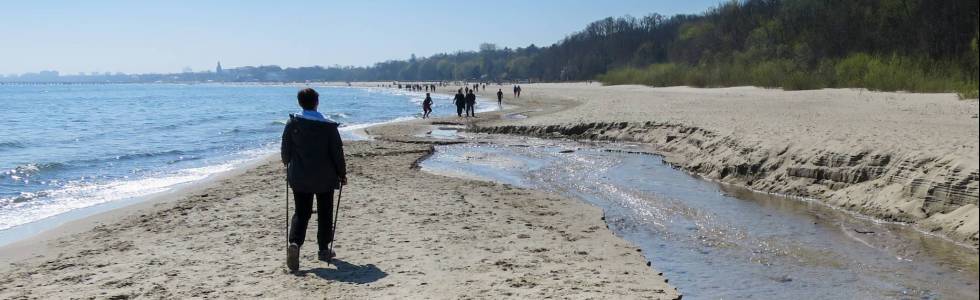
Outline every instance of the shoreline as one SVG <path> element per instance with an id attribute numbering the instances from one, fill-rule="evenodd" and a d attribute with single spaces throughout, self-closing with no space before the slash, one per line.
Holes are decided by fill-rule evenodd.
<path id="1" fill-rule="evenodd" d="M 1 297 L 57 297 L 69 289 L 74 297 L 191 297 L 218 293 L 226 297 L 298 297 L 328 293 L 343 298 L 382 297 L 529 297 L 560 296 L 675 298 L 679 296 L 654 269 L 646 266 L 643 256 L 631 245 L 605 229 L 600 210 L 580 201 L 499 184 L 426 174 L 412 165 L 433 150 L 429 145 L 380 141 L 348 143 L 351 183 L 345 192 L 337 247 L 340 260 L 333 267 L 313 260 L 315 246 L 304 247 L 302 271 L 297 275 L 285 274 L 281 255 L 283 211 L 281 170 L 273 160 L 189 194 L 168 204 L 131 214 L 89 230 L 53 240 L 49 250 L 3 268 Z M 424 188 L 425 184 L 438 181 L 438 189 Z M 315 245 L 310 234 L 307 245 Z"/>
<path id="2" fill-rule="evenodd" d="M 374 129 L 439 120 L 452 123 L 454 117 L 383 124 L 361 129 L 377 139 L 346 144 L 354 182 L 343 197 L 356 203 L 342 206 L 345 215 L 361 216 L 339 226 L 338 251 L 342 260 L 334 267 L 312 261 L 310 250 L 304 250 L 304 271 L 295 277 L 284 274 L 280 250 L 282 204 L 262 202 L 282 197 L 275 164 L 267 158 L 257 166 L 235 169 L 241 173 L 211 180 L 175 192 L 158 195 L 157 199 L 98 214 L 72 223 L 73 230 L 16 243 L 29 254 L 1 266 L 0 286 L 8 286 L 0 297 L 65 297 L 64 290 L 73 290 L 72 296 L 110 297 L 115 296 L 176 297 L 199 296 L 213 292 L 250 297 L 318 295 L 326 292 L 343 297 L 417 297 L 424 294 L 430 297 L 527 297 L 562 296 L 678 298 L 679 294 L 645 260 L 636 247 L 606 230 L 600 210 L 580 201 L 503 185 L 424 173 L 413 166 L 434 150 L 428 144 L 451 142 L 416 137 L 416 142 L 388 142 L 401 137 L 377 136 Z M 237 275 L 217 274 L 191 266 L 198 265 L 228 269 L 244 259 L 249 261 L 247 271 L 235 266 Z M 428 213 L 403 215 L 407 208 L 398 195 L 413 195 L 411 201 L 429 207 Z M 230 240 L 252 246 L 220 250 Z M 373 221 L 360 220 L 378 213 L 397 214 Z M 404 182 L 439 182 L 435 191 L 423 189 L 424 184 Z M 364 232 L 344 232 L 345 228 L 374 227 Z M 244 217 L 257 211 L 268 211 L 271 215 Z M 408 243 L 403 239 L 421 234 L 423 239 Z M 202 228 L 224 228 L 219 236 Z M 481 113 L 483 117 L 502 114 L 510 110 Z M 455 220 L 445 223 L 432 218 L 437 215 Z M 362 204 L 380 205 L 388 209 L 376 210 Z M 221 281 L 229 277 L 237 278 L 232 285 Z M 404 223 L 396 227 L 386 226 L 389 222 Z"/>
<path id="3" fill-rule="evenodd" d="M 48 243 L 55 240 L 90 230 L 99 225 L 110 223 L 119 218 L 148 210 L 158 209 L 178 199 L 210 187 L 220 181 L 240 175 L 254 168 L 273 160 L 278 159 L 274 154 L 267 154 L 256 158 L 229 170 L 212 174 L 205 178 L 200 180 L 179 184 L 169 190 L 140 197 L 124 200 L 119 203 L 109 203 L 88 207 L 96 211 L 77 218 L 72 218 L 65 220 L 58 220 L 56 215 L 55 220 L 41 220 L 35 222 L 53 222 L 58 224 L 48 225 L 43 229 L 0 246 L 0 266 L 6 266 L 35 254 L 38 247 L 46 248 Z M 103 205 L 112 207 L 106 209 L 96 207 Z"/>
<path id="4" fill-rule="evenodd" d="M 139 206 L 147 202 L 156 202 L 161 198 L 177 198 L 186 193 L 186 190 L 193 190 L 212 183 L 217 180 L 228 177 L 225 173 L 234 174 L 239 174 L 250 168 L 254 167 L 275 156 L 274 151 L 267 154 L 263 154 L 246 160 L 242 165 L 235 166 L 231 169 L 211 174 L 202 179 L 176 184 L 164 191 L 136 197 L 101 203 L 91 206 L 65 212 L 55 215 L 15 226 L 1 231 L 9 231 L 0 242 L 0 253 L 6 253 L 15 247 L 21 248 L 25 242 L 50 240 L 54 237 L 64 236 L 66 232 L 79 232 L 78 225 L 89 229 L 93 226 L 87 219 L 103 220 L 108 218 L 100 216 L 114 211 L 130 209 L 131 206 Z M 371 140 L 371 138 L 366 132 L 366 128 L 419 119 L 412 115 L 384 121 L 351 125 L 355 128 L 341 128 L 341 134 L 349 136 L 351 141 Z M 370 90 L 389 90 L 370 86 L 349 86 L 334 82 L 313 82 L 311 83 L 296 83 L 258 84 L 262 85 L 308 86 L 319 86 L 333 88 L 354 88 Z M 0 255 L 0 264 L 12 260 Z M 254 85 L 252 83 L 238 84 L 244 86 Z M 173 83 L 148 83 L 152 84 L 175 84 Z M 226 83 L 212 83 L 214 84 L 227 85 Z"/>

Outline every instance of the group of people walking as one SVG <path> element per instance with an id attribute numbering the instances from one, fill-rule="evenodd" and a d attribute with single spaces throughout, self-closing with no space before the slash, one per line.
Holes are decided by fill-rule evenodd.
<path id="1" fill-rule="evenodd" d="M 464 111 L 465 110 L 466 117 L 475 117 L 475 111 L 476 97 L 473 90 L 467 88 L 465 96 L 463 93 L 463 89 L 458 89 L 456 94 L 454 97 L 454 103 L 457 108 L 457 113 L 459 117 L 463 117 Z"/>
<path id="2" fill-rule="evenodd" d="M 434 92 L 436 89 L 436 85 L 434 84 L 413 84 L 411 85 L 407 85 L 406 88 L 413 91 L 420 91 L 425 90 L 423 91 L 429 92 L 430 90 Z M 399 88 L 401 88 L 401 86 L 399 83 Z"/>
<path id="3" fill-rule="evenodd" d="M 475 89 L 471 89 L 467 87 L 464 94 L 464 88 L 460 88 L 454 96 L 453 101 L 457 109 L 457 115 L 460 117 L 476 117 L 475 112 L 476 100 Z M 433 102 L 430 93 L 426 93 L 425 97 L 422 103 L 423 109 L 422 119 L 426 119 L 430 117 L 433 110 L 432 108 Z M 496 93 L 498 105 L 502 105 L 503 94 L 502 89 L 498 89 L 497 93 Z M 486 86 L 482 86 L 485 90 Z"/>

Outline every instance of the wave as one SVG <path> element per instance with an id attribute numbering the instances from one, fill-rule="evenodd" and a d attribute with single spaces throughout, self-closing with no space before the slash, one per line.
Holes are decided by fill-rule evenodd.
<path id="1" fill-rule="evenodd" d="M 281 130 L 281 125 L 277 126 L 268 126 L 261 128 L 244 128 L 238 127 L 228 130 L 220 131 L 219 133 L 220 135 L 229 134 L 237 135 L 240 134 L 255 134 L 273 132 Z"/>
<path id="2" fill-rule="evenodd" d="M 152 130 L 170 130 L 177 129 L 182 127 L 198 125 L 228 119 L 232 117 L 227 115 L 213 115 L 211 116 L 191 119 L 177 123 L 160 125 L 147 128 L 147 129 Z"/>
<path id="3" fill-rule="evenodd" d="M 222 147 L 205 147 L 203 148 L 185 150 L 172 150 L 158 151 L 117 154 L 105 154 L 106 156 L 95 158 L 73 160 L 63 163 L 58 163 L 66 167 L 89 167 L 101 165 L 106 162 L 127 161 L 165 156 L 177 156 L 176 160 L 190 160 L 190 158 L 197 156 L 187 156 L 194 154 L 220 148 Z"/>
<path id="4" fill-rule="evenodd" d="M 341 131 L 351 131 L 365 128 L 377 125 L 417 119 L 419 117 L 413 116 L 403 116 L 405 117 L 400 117 L 385 121 L 366 123 L 342 124 L 339 129 Z"/>
<path id="5" fill-rule="evenodd" d="M 5 142 L 0 142 L 0 150 L 7 149 L 19 149 L 27 147 L 23 144 L 19 142 L 13 141 L 3 141 Z"/>
<path id="6" fill-rule="evenodd" d="M 82 167 L 94 164 L 100 164 L 109 161 L 122 161 L 135 160 L 163 156 L 179 156 L 175 159 L 166 163 L 171 164 L 183 161 L 200 159 L 202 157 L 194 156 L 186 156 L 187 152 L 179 150 L 169 150 L 167 151 L 161 151 L 125 154 L 117 155 L 106 158 L 101 158 L 76 160 L 65 162 L 30 163 L 17 166 L 11 169 L 0 172 L 0 179 L 8 178 L 14 180 L 21 180 L 30 177 L 34 177 L 47 172 L 64 170 L 76 167 Z"/>
<path id="7" fill-rule="evenodd" d="M 193 161 L 203 159 L 203 157 L 201 156 L 180 156 L 175 159 L 171 160 L 170 160 L 166 162 L 168 165 L 173 164 L 189 161 Z"/>
<path id="8" fill-rule="evenodd" d="M 184 152 L 179 150 L 170 150 L 166 151 L 150 152 L 134 153 L 128 154 L 118 155 L 113 158 L 116 160 L 129 160 L 142 158 L 146 158 L 160 156 L 184 155 Z"/>
<path id="9" fill-rule="evenodd" d="M 15 180 L 20 180 L 28 177 L 32 177 L 46 172 L 63 170 L 68 169 L 74 166 L 81 166 L 110 161 L 123 161 L 162 156 L 181 156 L 185 154 L 183 151 L 177 150 L 125 154 L 113 156 L 109 158 L 76 160 L 68 162 L 30 163 L 18 166 L 0 173 L 0 178 L 9 178 Z"/>
<path id="10" fill-rule="evenodd" d="M 344 113 L 340 112 L 342 113 L 333 113 L 327 114 L 327 117 L 330 119 L 346 119 L 350 117 L 348 114 Z"/>
<path id="11" fill-rule="evenodd" d="M 0 178 L 9 178 L 15 180 L 19 180 L 23 178 L 37 175 L 44 171 L 54 170 L 58 170 L 66 168 L 70 165 L 63 163 L 53 162 L 55 163 L 30 163 L 18 166 L 12 169 L 0 173 Z"/>
<path id="12" fill-rule="evenodd" d="M 100 182 L 80 181 L 69 181 L 59 187 L 36 192 L 22 192 L 16 196 L 0 198 L 0 230 L 33 222 L 74 210 L 121 200 L 147 196 L 170 190 L 180 185 L 204 179 L 219 173 L 226 172 L 265 156 L 275 149 L 268 146 L 239 152 L 231 156 L 240 158 L 212 165 L 182 169 L 164 174 L 133 179 L 129 178 Z"/>
<path id="13" fill-rule="evenodd" d="M 342 124 L 338 129 L 342 134 L 344 138 L 349 138 L 353 140 L 370 140 L 373 139 L 369 136 L 356 133 L 357 130 L 367 128 L 372 126 L 391 123 L 410 120 L 417 119 L 419 118 L 416 116 L 404 116 L 385 121 L 366 123 Z"/>
<path id="14" fill-rule="evenodd" d="M 20 192 L 19 195 L 11 197 L 5 198 L 0 198 L 0 208 L 5 208 L 32 200 L 41 197 L 47 193 L 38 193 L 24 192 Z"/>

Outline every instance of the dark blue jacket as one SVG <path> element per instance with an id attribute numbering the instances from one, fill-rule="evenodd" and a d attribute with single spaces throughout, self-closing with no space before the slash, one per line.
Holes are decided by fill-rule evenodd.
<path id="1" fill-rule="evenodd" d="M 306 119 L 296 115 L 290 115 L 290 119 L 287 123 L 282 136 L 281 155 L 283 163 L 287 165 L 287 180 L 294 191 L 312 193 L 326 192 L 338 188 L 340 178 L 346 176 L 346 166 L 342 142 L 338 129 L 339 124 L 332 122 L 326 122 Z"/>

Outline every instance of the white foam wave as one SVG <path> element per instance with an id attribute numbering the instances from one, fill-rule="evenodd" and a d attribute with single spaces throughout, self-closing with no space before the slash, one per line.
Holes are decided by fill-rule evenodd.
<path id="1" fill-rule="evenodd" d="M 35 197 L 29 201 L 12 201 L 0 208 L 0 230 L 6 229 L 44 219 L 74 210 L 125 199 L 144 197 L 154 194 L 171 190 L 178 186 L 207 178 L 214 175 L 232 170 L 237 167 L 260 158 L 274 151 L 270 145 L 260 148 L 241 152 L 236 155 L 243 158 L 212 165 L 183 169 L 165 174 L 134 179 L 125 179 L 99 183 L 93 183 L 81 181 L 73 181 L 60 188 L 39 192 L 40 197 Z"/>
<path id="2" fill-rule="evenodd" d="M 342 135 L 347 138 L 351 140 L 372 140 L 372 137 L 363 134 L 359 132 L 359 130 L 373 126 L 404 121 L 418 119 L 414 116 L 406 116 L 404 117 L 400 117 L 385 121 L 378 122 L 364 123 L 348 124 L 342 125 L 339 129 Z"/>

